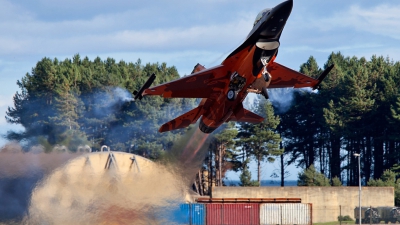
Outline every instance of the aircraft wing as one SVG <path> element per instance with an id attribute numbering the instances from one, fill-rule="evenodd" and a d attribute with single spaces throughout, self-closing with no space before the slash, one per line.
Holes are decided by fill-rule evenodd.
<path id="1" fill-rule="evenodd" d="M 278 88 L 291 87 L 298 88 L 307 87 L 311 87 L 315 89 L 321 82 L 333 67 L 333 65 L 329 66 L 319 77 L 318 79 L 313 78 L 291 69 L 279 64 L 280 63 L 272 62 L 267 66 L 267 68 L 272 77 L 271 83 L 267 88 Z"/>
<path id="2" fill-rule="evenodd" d="M 223 89 L 229 84 L 229 75 L 228 77 L 223 64 L 214 68 L 206 69 L 170 82 L 153 87 L 144 90 L 143 95 L 159 95 L 165 98 L 171 98 L 175 97 L 180 98 L 209 98 L 214 94 L 218 93 Z"/>

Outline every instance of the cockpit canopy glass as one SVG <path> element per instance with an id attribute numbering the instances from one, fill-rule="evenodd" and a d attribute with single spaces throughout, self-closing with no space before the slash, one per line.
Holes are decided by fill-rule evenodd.
<path id="1" fill-rule="evenodd" d="M 256 17 L 254 24 L 254 26 L 260 21 L 263 16 L 271 11 L 271 8 L 267 8 L 258 13 L 258 15 Z"/>

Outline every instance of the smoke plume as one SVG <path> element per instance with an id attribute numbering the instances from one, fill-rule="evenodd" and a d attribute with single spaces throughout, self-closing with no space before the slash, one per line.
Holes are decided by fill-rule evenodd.
<path id="1" fill-rule="evenodd" d="M 296 92 L 299 93 L 310 93 L 314 91 L 312 89 L 307 87 L 308 88 L 301 88 L 297 89 L 293 88 L 284 88 L 270 89 L 268 90 L 269 98 L 269 99 L 276 110 L 276 113 L 280 114 L 284 114 L 285 113 L 290 109 L 294 102 L 294 95 Z"/>
<path id="2" fill-rule="evenodd" d="M 171 224 L 168 220 L 171 209 L 178 207 L 178 203 L 189 201 L 190 197 L 188 188 L 177 175 L 164 166 L 150 161 L 144 158 L 121 152 L 96 152 L 76 158 L 62 167 L 57 169 L 34 188 L 29 209 L 29 217 L 24 218 L 23 223 L 34 224 L 150 224 Z"/>
<path id="3" fill-rule="evenodd" d="M 49 174 L 55 169 L 69 160 L 81 155 L 81 153 L 71 153 L 61 152 L 50 154 L 45 154 L 40 146 L 34 146 L 30 152 L 23 152 L 22 147 L 16 143 L 9 143 L 1 148 L 0 155 L 0 223 L 5 222 L 8 224 L 15 220 L 16 225 L 23 217 L 27 215 L 30 196 L 37 183 L 45 176 Z"/>
<path id="4" fill-rule="evenodd" d="M 189 187 L 193 182 L 196 174 L 202 166 L 202 164 L 207 154 L 208 148 L 210 144 L 209 134 L 202 133 L 196 125 L 193 127 L 184 135 L 177 141 L 174 144 L 171 150 L 162 158 L 161 163 L 164 164 L 176 172 Z"/>
<path id="5" fill-rule="evenodd" d="M 196 125 L 174 143 L 172 149 L 157 163 L 152 163 L 152 174 L 145 174 L 148 170 L 130 165 L 131 172 L 125 171 L 127 160 L 116 159 L 115 167 L 104 171 L 104 162 L 99 163 L 92 158 L 85 160 L 82 152 L 76 153 L 67 153 L 68 149 L 64 146 L 53 147 L 53 153 L 45 154 L 42 147 L 34 146 L 26 153 L 18 143 L 12 143 L 2 148 L 0 155 L 0 223 L 4 222 L 8 224 L 105 224 L 113 223 L 122 224 L 132 224 L 132 220 L 137 224 L 170 224 L 165 220 L 171 213 L 171 209 L 176 208 L 178 204 L 190 200 L 190 187 L 197 172 L 201 167 L 207 152 L 208 144 L 208 135 L 201 132 Z M 98 92 L 81 100 L 94 102 L 94 114 L 100 118 L 116 111 L 132 100 L 132 96 L 128 91 L 121 88 L 111 88 L 105 92 Z M 164 106 L 168 113 L 169 117 L 175 117 L 180 111 L 189 110 L 189 106 L 182 103 L 182 109 Z M 107 129 L 108 135 L 115 133 L 121 135 L 117 126 Z M 103 165 L 101 172 L 97 172 L 93 168 L 98 164 Z"/>

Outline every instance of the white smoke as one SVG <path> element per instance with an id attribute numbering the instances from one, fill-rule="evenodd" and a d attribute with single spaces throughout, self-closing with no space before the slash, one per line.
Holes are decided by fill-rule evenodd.
<path id="1" fill-rule="evenodd" d="M 120 87 L 114 87 L 112 90 L 112 94 L 114 97 L 116 101 L 120 101 L 125 102 L 133 101 L 133 97 L 131 93 L 127 90 Z"/>
<path id="2" fill-rule="evenodd" d="M 294 94 L 295 92 L 304 93 L 314 93 L 317 91 L 313 91 L 311 87 L 307 87 L 305 88 L 297 88 L 299 89 L 291 88 L 286 88 L 268 89 L 269 99 L 273 105 L 279 115 L 285 113 L 290 109 L 294 102 Z"/>

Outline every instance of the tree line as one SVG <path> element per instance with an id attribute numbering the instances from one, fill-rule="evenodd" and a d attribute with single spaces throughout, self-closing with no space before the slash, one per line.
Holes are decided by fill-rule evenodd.
<path id="1" fill-rule="evenodd" d="M 323 67 L 334 63 L 335 66 L 327 77 L 322 83 L 318 93 L 302 92 L 295 92 L 294 97 L 295 104 L 285 113 L 281 115 L 281 122 L 278 129 L 280 133 L 284 138 L 285 152 L 290 158 L 289 163 L 296 163 L 303 168 L 307 168 L 314 164 L 322 173 L 331 179 L 337 177 L 348 185 L 358 185 L 358 163 L 354 153 L 361 153 L 361 170 L 364 186 L 371 179 L 377 179 L 381 177 L 384 171 L 399 163 L 400 144 L 399 127 L 400 123 L 398 115 L 400 111 L 399 96 L 400 63 L 392 61 L 388 58 L 373 56 L 369 61 L 364 58 L 350 57 L 345 57 L 340 53 L 332 53 Z M 310 57 L 308 61 L 300 66 L 300 71 L 314 77 L 321 72 L 314 58 Z"/>
<path id="2" fill-rule="evenodd" d="M 207 181 L 208 185 L 223 185 L 224 172 L 228 170 L 241 171 L 241 185 L 260 185 L 262 169 L 261 162 L 272 161 L 282 153 L 290 159 L 285 164 L 293 164 L 304 169 L 314 165 L 316 170 L 327 177 L 332 182 L 334 178 L 348 185 L 358 185 L 357 159 L 352 154 L 361 152 L 361 167 L 364 186 L 369 180 L 380 178 L 384 171 L 399 163 L 399 150 L 400 97 L 399 93 L 400 63 L 392 61 L 388 58 L 374 56 L 370 59 L 344 56 L 339 52 L 330 54 L 324 68 L 331 64 L 335 66 L 317 91 L 311 92 L 306 89 L 295 90 L 291 89 L 274 90 L 293 97 L 292 105 L 285 110 L 281 102 L 274 99 L 266 100 L 257 97 L 252 106 L 252 110 L 266 118 L 261 124 L 236 123 L 228 124 L 214 134 L 202 171 L 207 171 L 207 180 L 203 173 L 199 173 L 198 180 Z M 77 54 L 73 58 L 61 61 L 57 59 L 43 58 L 22 79 L 17 81 L 20 91 L 14 95 L 14 107 L 9 107 L 6 113 L 7 122 L 21 125 L 26 129 L 22 132 L 7 132 L 7 139 L 22 141 L 28 145 L 42 144 L 48 152 L 56 145 L 64 145 L 74 152 L 81 145 L 88 145 L 97 150 L 103 145 L 109 145 L 112 149 L 131 152 L 153 159 L 159 159 L 188 129 L 183 129 L 159 134 L 158 126 L 195 107 L 197 99 L 166 99 L 154 96 L 135 103 L 131 101 L 131 93 L 141 87 L 151 73 L 157 74 L 155 85 L 180 78 L 175 66 L 168 67 L 165 62 L 142 65 L 140 59 L 135 63 L 117 62 L 111 58 L 103 60 L 98 57 L 92 61 Z M 312 56 L 300 67 L 300 72 L 315 77 L 323 71 Z M 252 181 L 248 165 L 251 160 L 255 160 L 258 166 L 256 183 Z M 284 174 L 283 168 L 279 175 L 283 180 Z M 200 189 L 205 190 L 203 184 Z"/>
<path id="3" fill-rule="evenodd" d="M 146 98 L 141 101 L 135 102 L 131 101 L 133 91 L 138 90 L 150 74 L 155 73 L 157 77 L 154 83 L 158 84 L 179 78 L 179 75 L 175 67 L 169 67 L 164 63 L 157 63 L 142 65 L 140 59 L 136 63 L 117 62 L 110 57 L 103 61 L 98 57 L 92 61 L 77 54 L 71 59 L 63 60 L 44 58 L 38 62 L 31 72 L 26 74 L 22 79 L 17 81 L 20 91 L 14 95 L 14 107 L 9 107 L 6 113 L 7 122 L 21 125 L 26 129 L 22 132 L 8 132 L 6 137 L 11 140 L 21 141 L 30 145 L 40 144 L 45 147 L 47 151 L 51 151 L 54 145 L 65 145 L 72 151 L 76 151 L 79 145 L 89 145 L 94 150 L 99 150 L 102 145 L 107 145 L 114 149 L 121 151 L 135 151 L 148 158 L 157 159 L 164 150 L 168 150 L 174 142 L 185 130 L 181 130 L 159 134 L 158 127 L 169 120 L 193 107 L 195 99 L 164 99 L 160 97 Z"/>

